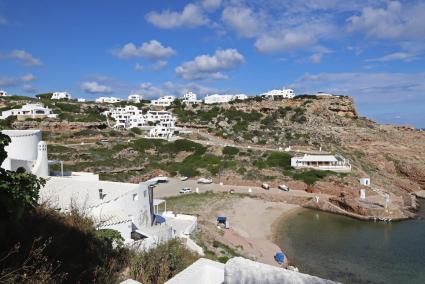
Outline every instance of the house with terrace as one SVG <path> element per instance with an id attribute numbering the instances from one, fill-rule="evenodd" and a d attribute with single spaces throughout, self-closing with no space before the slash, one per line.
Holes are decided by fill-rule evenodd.
<path id="1" fill-rule="evenodd" d="M 67 92 L 54 92 L 52 95 L 51 99 L 54 100 L 71 100 L 71 94 Z"/>
<path id="2" fill-rule="evenodd" d="M 174 96 L 161 96 L 156 100 L 152 100 L 150 104 L 151 104 L 151 106 L 165 107 L 169 106 L 175 101 L 176 97 Z"/>
<path id="3" fill-rule="evenodd" d="M 187 92 L 187 93 L 183 95 L 182 99 L 182 103 L 186 105 L 191 105 L 198 104 L 202 102 L 202 100 L 198 100 L 197 98 L 197 94 L 192 92 Z"/>
<path id="4" fill-rule="evenodd" d="M 100 97 L 95 100 L 96 103 L 109 103 L 111 104 L 121 102 L 121 99 L 114 97 Z"/>
<path id="5" fill-rule="evenodd" d="M 290 89 L 281 89 L 283 90 L 278 89 L 274 89 L 267 92 L 260 94 L 261 97 L 265 99 L 272 100 L 291 99 L 295 97 L 295 95 L 294 90 Z"/>
<path id="6" fill-rule="evenodd" d="M 35 103 L 33 104 L 29 103 L 19 108 L 7 110 L 2 112 L 0 119 L 5 119 L 9 117 L 10 116 L 16 116 L 18 120 L 24 120 L 28 118 L 36 119 L 37 118 L 56 118 L 58 114 L 54 114 L 52 110 L 50 108 L 46 107 L 41 103 Z"/>
<path id="7" fill-rule="evenodd" d="M 347 172 L 351 171 L 351 165 L 349 160 L 340 155 L 312 155 L 306 154 L 302 156 L 291 157 L 291 166 L 296 169 L 309 168 L 320 170 L 327 170 L 343 172 Z"/>

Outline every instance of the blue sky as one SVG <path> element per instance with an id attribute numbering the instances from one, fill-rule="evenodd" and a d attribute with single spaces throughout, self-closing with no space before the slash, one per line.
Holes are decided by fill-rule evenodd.
<path id="1" fill-rule="evenodd" d="M 146 1 L 112 0 L 42 1 L 0 0 L 0 88 L 14 94 L 32 95 L 42 92 L 67 90 L 75 97 L 94 98 L 103 95 L 112 95 L 124 98 L 133 91 L 150 98 L 165 94 L 180 94 L 188 90 L 194 91 L 202 96 L 209 93 L 243 93 L 254 95 L 273 88 L 292 87 L 299 94 L 321 91 L 353 96 L 361 114 L 384 123 L 410 124 L 425 128 L 425 59 L 425 1 L 409 1 L 359 0 L 355 1 L 323 0 L 252 0 Z"/>

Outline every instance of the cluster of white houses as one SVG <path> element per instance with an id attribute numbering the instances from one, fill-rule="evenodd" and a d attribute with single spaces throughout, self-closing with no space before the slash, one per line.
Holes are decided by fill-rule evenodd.
<path id="1" fill-rule="evenodd" d="M 175 214 L 171 212 L 166 212 L 165 200 L 154 199 L 153 182 L 148 181 L 140 184 L 135 184 L 105 181 L 101 181 L 98 175 L 86 172 L 69 172 L 51 173 L 48 166 L 59 161 L 48 161 L 48 148 L 45 142 L 41 140 L 41 130 L 3 130 L 2 133 L 7 135 L 11 138 L 11 142 L 5 149 L 8 155 L 1 167 L 7 170 L 13 171 L 28 172 L 47 179 L 46 184 L 40 191 L 39 203 L 44 203 L 58 211 L 67 212 L 76 208 L 94 220 L 97 228 L 102 229 L 107 228 L 117 230 L 124 239 L 126 245 L 136 245 L 140 248 L 145 249 L 150 248 L 161 242 L 169 240 L 175 237 L 180 237 L 184 239 L 188 247 L 202 254 L 202 249 L 193 242 L 189 236 L 197 226 L 197 220 L 196 216 Z M 158 209 L 164 207 L 163 211 Z"/>
<path id="2" fill-rule="evenodd" d="M 139 109 L 135 106 L 127 106 L 121 107 L 112 108 L 107 111 L 103 112 L 103 115 L 112 117 L 116 123 L 114 126 L 116 128 L 123 128 L 127 129 L 134 128 L 141 128 L 149 131 L 148 137 L 155 138 L 163 138 L 167 139 L 171 138 L 174 133 L 175 129 L 175 125 L 176 119 L 170 112 L 162 110 L 160 111 L 149 110 L 144 114 L 142 110 Z"/>

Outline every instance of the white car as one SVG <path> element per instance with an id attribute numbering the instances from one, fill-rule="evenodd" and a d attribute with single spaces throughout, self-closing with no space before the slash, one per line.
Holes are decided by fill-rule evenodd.
<path id="1" fill-rule="evenodd" d="M 180 179 L 181 181 L 185 181 L 189 179 L 188 177 L 184 176 L 182 177 L 180 177 Z"/>
<path id="2" fill-rule="evenodd" d="M 180 189 L 179 193 L 182 194 L 190 193 L 193 191 L 189 188 L 183 188 L 181 189 Z"/>
<path id="3" fill-rule="evenodd" d="M 200 184 L 211 184 L 212 182 L 212 180 L 210 179 L 205 178 L 201 178 L 196 181 Z"/>
<path id="4" fill-rule="evenodd" d="M 270 186 L 266 183 L 264 183 L 260 186 L 264 189 L 269 190 L 270 188 Z"/>
<path id="5" fill-rule="evenodd" d="M 289 191 L 289 187 L 286 185 L 282 184 L 278 186 L 279 189 L 285 191 Z"/>

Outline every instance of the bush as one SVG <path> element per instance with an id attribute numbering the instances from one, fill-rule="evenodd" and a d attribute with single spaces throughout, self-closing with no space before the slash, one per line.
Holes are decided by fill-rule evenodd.
<path id="1" fill-rule="evenodd" d="M 300 172 L 293 174 L 293 178 L 297 180 L 301 180 L 305 182 L 306 184 L 311 185 L 315 184 L 318 181 L 327 176 L 335 173 L 331 171 L 323 171 L 311 169 L 306 171 Z"/>
<path id="2" fill-rule="evenodd" d="M 233 156 L 239 153 L 239 149 L 235 147 L 229 146 L 225 146 L 222 151 L 223 154 L 226 155 Z"/>
<path id="3" fill-rule="evenodd" d="M 266 161 L 267 165 L 271 167 L 278 167 L 284 169 L 290 169 L 291 167 L 291 155 L 287 154 L 289 153 L 277 152 L 273 152 L 267 157 Z"/>
<path id="4" fill-rule="evenodd" d="M 130 277 L 143 283 L 163 283 L 174 276 L 197 260 L 198 256 L 194 253 L 185 248 L 179 239 L 173 239 L 173 240 L 160 244 L 156 247 L 146 252 L 134 256 L 130 262 Z"/>
<path id="5" fill-rule="evenodd" d="M 130 129 L 131 132 L 138 135 L 141 135 L 142 133 L 141 129 L 136 127 L 134 127 Z"/>

